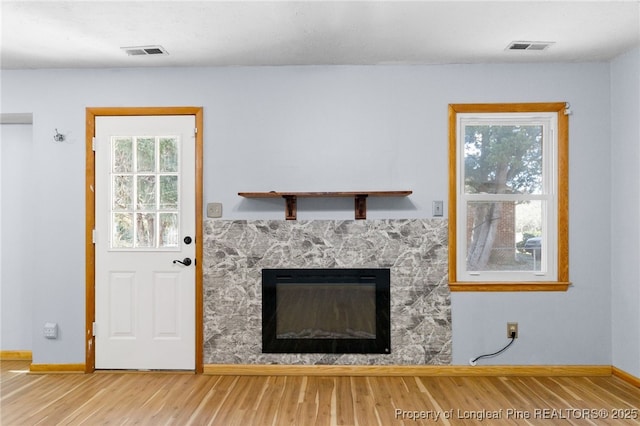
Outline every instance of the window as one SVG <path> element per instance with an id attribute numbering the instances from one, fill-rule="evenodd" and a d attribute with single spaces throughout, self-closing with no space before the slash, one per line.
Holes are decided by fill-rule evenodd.
<path id="1" fill-rule="evenodd" d="M 530 104 L 457 104 L 449 106 L 449 153 L 450 157 L 449 208 L 449 278 L 451 291 L 562 291 L 568 289 L 568 112 L 566 103 Z"/>
<path id="2" fill-rule="evenodd" d="M 175 136 L 112 136 L 111 141 L 111 229 L 110 248 L 123 250 L 140 249 L 147 251 L 151 249 L 165 249 L 174 250 L 179 248 L 179 206 L 178 193 L 180 173 L 179 168 L 179 138 Z"/>

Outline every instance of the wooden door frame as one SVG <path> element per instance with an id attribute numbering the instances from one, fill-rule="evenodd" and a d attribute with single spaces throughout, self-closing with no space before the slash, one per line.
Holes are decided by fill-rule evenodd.
<path id="1" fill-rule="evenodd" d="M 108 107 L 86 108 L 86 171 L 85 176 L 86 226 L 85 230 L 86 240 L 86 286 L 85 297 L 86 313 L 85 336 L 85 373 L 91 373 L 95 371 L 95 338 L 93 334 L 93 324 L 95 320 L 95 245 L 93 241 L 93 232 L 95 228 L 95 153 L 93 149 L 93 140 L 95 136 L 95 118 L 102 116 L 151 116 L 174 115 L 193 115 L 196 121 L 195 186 L 196 231 L 195 246 L 196 251 L 195 280 L 195 372 L 199 374 L 203 372 L 203 223 L 203 107 Z"/>

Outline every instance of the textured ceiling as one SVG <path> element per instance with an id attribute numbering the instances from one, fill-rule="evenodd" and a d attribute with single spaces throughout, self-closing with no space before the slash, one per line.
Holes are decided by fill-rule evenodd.
<path id="1" fill-rule="evenodd" d="M 1 1 L 1 64 L 2 69 L 176 66 L 294 65 L 357 64 L 443 64 L 448 63 L 597 61 L 607 60 L 640 44 L 640 1 L 479 1 L 351 1 L 246 2 L 194 1 Z M 121 47 L 161 45 L 170 53 L 166 56 L 126 56 Z M 543 51 L 505 51 L 509 42 L 520 41 L 554 41 L 551 47 Z"/>

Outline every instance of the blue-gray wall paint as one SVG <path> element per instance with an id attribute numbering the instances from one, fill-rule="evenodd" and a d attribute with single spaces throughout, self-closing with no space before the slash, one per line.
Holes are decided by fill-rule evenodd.
<path id="1" fill-rule="evenodd" d="M 31 216 L 36 205 L 33 198 L 25 196 L 33 191 L 36 180 L 31 165 L 32 143 L 32 126 L 28 124 L 0 124 L 0 190 L 2 207 L 0 223 L 0 280 L 2 284 L 0 292 L 0 350 L 32 350 L 32 305 L 33 281 L 32 276 L 35 266 L 32 262 L 31 251 L 34 245 L 33 220 Z"/>
<path id="2" fill-rule="evenodd" d="M 611 252 L 612 284 L 612 343 L 613 365 L 640 378 L 640 185 L 640 49 L 636 49 L 612 61 L 611 67 L 612 107 L 611 111 L 612 133 L 612 171 L 611 210 L 612 248 Z"/>
<path id="3" fill-rule="evenodd" d="M 474 355 L 498 349 L 505 343 L 506 321 L 518 321 L 521 335 L 516 344 L 501 357 L 484 362 L 502 364 L 612 364 L 611 207 L 597 196 L 611 193 L 611 64 L 603 63 L 557 64 L 409 66 L 371 66 L 70 70 L 28 70 L 2 71 L 2 111 L 34 113 L 33 140 L 34 145 L 33 168 L 41 176 L 33 195 L 43 208 L 34 212 L 36 243 L 33 255 L 39 264 L 34 277 L 33 347 L 34 363 L 84 363 L 84 128 L 85 106 L 152 106 L 195 105 L 204 107 L 205 171 L 204 202 L 223 202 L 224 219 L 283 219 L 283 206 L 280 200 L 258 202 L 237 197 L 238 191 L 298 190 L 315 191 L 409 189 L 415 192 L 408 200 L 369 200 L 368 218 L 429 218 L 432 200 L 447 200 L 447 107 L 448 103 L 570 101 L 574 114 L 570 117 L 570 275 L 574 285 L 567 293 L 457 293 L 452 296 L 453 364 L 466 364 Z M 351 203 L 344 200 L 300 201 L 298 219 L 353 219 Z M 53 341 L 42 338 L 41 327 L 48 320 L 60 324 L 61 338 Z M 68 134 L 67 143 L 53 143 L 52 135 L 55 128 Z M 627 349 L 622 344 L 620 357 Z"/>

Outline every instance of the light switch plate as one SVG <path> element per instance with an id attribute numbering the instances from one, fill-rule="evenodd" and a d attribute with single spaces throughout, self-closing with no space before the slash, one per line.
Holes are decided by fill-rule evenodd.
<path id="1" fill-rule="evenodd" d="M 215 202 L 213 203 L 208 203 L 207 206 L 207 217 L 210 218 L 218 218 L 222 217 L 222 203 L 219 203 Z"/>
<path id="2" fill-rule="evenodd" d="M 437 201 L 433 201 L 433 216 L 436 217 L 442 217 L 443 215 L 443 201 L 439 200 Z"/>

